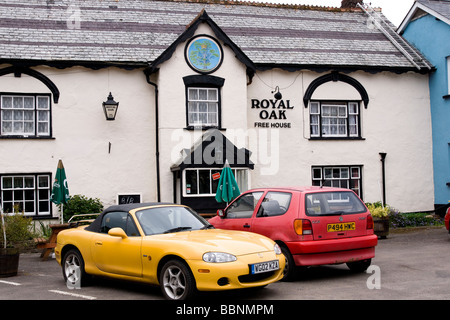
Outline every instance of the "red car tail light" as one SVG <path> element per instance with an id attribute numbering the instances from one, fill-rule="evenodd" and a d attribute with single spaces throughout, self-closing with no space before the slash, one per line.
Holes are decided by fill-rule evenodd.
<path id="1" fill-rule="evenodd" d="M 369 215 L 368 213 L 367 218 L 366 230 L 367 229 L 374 229 L 374 223 L 373 218 L 370 213 Z"/>
<path id="2" fill-rule="evenodd" d="M 312 225 L 310 220 L 306 219 L 297 219 L 295 220 L 294 221 L 294 226 L 295 232 L 299 235 L 312 235 Z"/>

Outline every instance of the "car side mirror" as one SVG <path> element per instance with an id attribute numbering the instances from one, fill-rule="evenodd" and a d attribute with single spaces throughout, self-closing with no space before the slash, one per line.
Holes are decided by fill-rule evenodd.
<path id="1" fill-rule="evenodd" d="M 217 209 L 217 214 L 220 218 L 224 218 L 225 217 L 225 213 L 223 209 L 219 209 L 218 211 Z"/>
<path id="2" fill-rule="evenodd" d="M 125 232 L 122 228 L 116 227 L 117 228 L 113 228 L 108 231 L 108 235 L 116 237 L 121 237 L 122 239 L 127 238 L 127 236 Z"/>

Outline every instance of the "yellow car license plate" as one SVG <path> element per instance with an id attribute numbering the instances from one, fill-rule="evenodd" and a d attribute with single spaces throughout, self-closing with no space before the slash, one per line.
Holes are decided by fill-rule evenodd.
<path id="1" fill-rule="evenodd" d="M 347 222 L 345 223 L 339 223 L 331 224 L 327 224 L 327 231 L 330 232 L 342 231 L 355 230 L 355 222 Z"/>
<path id="2" fill-rule="evenodd" d="M 277 260 L 273 260 L 271 261 L 270 261 L 259 263 L 249 265 L 250 267 L 250 273 L 252 274 L 256 274 L 271 271 L 278 270 L 279 268 L 279 261 Z"/>

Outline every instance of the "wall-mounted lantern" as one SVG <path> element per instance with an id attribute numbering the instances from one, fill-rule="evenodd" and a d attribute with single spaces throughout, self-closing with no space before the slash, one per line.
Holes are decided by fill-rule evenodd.
<path id="1" fill-rule="evenodd" d="M 103 108 L 105 113 L 106 119 L 107 120 L 115 120 L 116 115 L 119 103 L 119 102 L 114 101 L 114 99 L 111 93 L 112 92 L 110 92 L 106 102 L 103 102 Z"/>

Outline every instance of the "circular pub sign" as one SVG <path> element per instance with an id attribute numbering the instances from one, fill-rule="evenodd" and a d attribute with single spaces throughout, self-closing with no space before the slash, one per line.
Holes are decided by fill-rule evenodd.
<path id="1" fill-rule="evenodd" d="M 219 68 L 222 62 L 223 58 L 223 53 L 222 48 L 218 42 L 210 36 L 204 35 L 200 35 L 191 39 L 188 43 L 185 49 L 185 57 L 188 64 L 194 71 L 205 74 L 213 72 Z"/>

